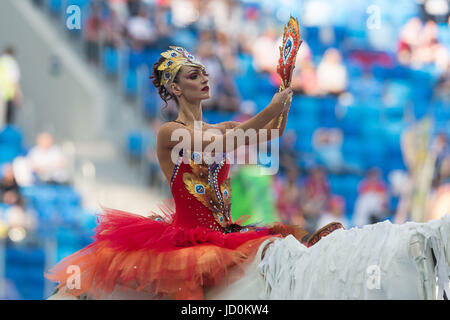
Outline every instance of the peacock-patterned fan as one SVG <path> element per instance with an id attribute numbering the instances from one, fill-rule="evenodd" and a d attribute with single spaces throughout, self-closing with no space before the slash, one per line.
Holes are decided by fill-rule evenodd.
<path id="1" fill-rule="evenodd" d="M 282 46 L 279 47 L 280 52 L 280 56 L 278 61 L 277 72 L 281 79 L 281 83 L 279 91 L 281 91 L 290 86 L 293 72 L 294 67 L 295 69 L 295 64 L 297 53 L 302 42 L 303 42 L 300 38 L 300 33 L 298 20 L 291 16 L 287 25 L 284 26 L 283 39 Z M 278 128 L 280 127 L 283 117 L 281 113 L 278 123 Z"/>

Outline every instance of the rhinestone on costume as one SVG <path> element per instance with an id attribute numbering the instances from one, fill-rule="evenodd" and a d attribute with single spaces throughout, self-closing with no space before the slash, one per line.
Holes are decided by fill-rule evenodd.
<path id="1" fill-rule="evenodd" d="M 200 184 L 196 184 L 195 187 L 195 191 L 199 194 L 203 194 L 205 193 L 205 189 L 204 185 Z"/>
<path id="2" fill-rule="evenodd" d="M 202 156 L 199 152 L 193 152 L 192 155 L 192 160 L 194 160 L 194 162 L 199 163 L 201 162 Z"/>

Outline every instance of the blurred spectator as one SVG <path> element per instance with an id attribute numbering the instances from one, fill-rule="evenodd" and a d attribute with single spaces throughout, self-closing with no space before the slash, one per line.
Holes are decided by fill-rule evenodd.
<path id="1" fill-rule="evenodd" d="M 129 38 L 131 46 L 135 49 L 145 49 L 154 46 L 158 38 L 157 31 L 155 27 L 152 23 L 150 19 L 149 11 L 146 6 L 141 6 L 138 11 L 138 15 L 132 16 L 128 19 L 126 28 Z"/>
<path id="2" fill-rule="evenodd" d="M 233 121 L 241 122 L 241 123 L 246 121 L 250 119 L 255 115 L 257 108 L 256 104 L 254 101 L 250 100 L 245 100 L 240 103 L 238 114 L 233 118 Z"/>
<path id="3" fill-rule="evenodd" d="M 85 39 L 86 56 L 89 62 L 94 64 L 98 64 L 100 59 L 100 45 L 102 22 L 100 14 L 101 14 L 101 10 L 98 4 L 93 3 L 87 19 L 84 33 Z"/>
<path id="4" fill-rule="evenodd" d="M 442 21 L 440 22 L 445 22 L 449 18 L 450 14 L 450 5 L 448 0 L 424 0 L 417 2 L 420 6 L 421 10 L 421 15 L 425 20 L 432 19 L 437 22 Z"/>
<path id="5" fill-rule="evenodd" d="M 292 89 L 296 92 L 312 96 L 319 94 L 319 87 L 317 73 L 314 64 L 309 61 L 302 65 L 298 71 L 294 69 L 294 74 L 292 80 Z"/>
<path id="6" fill-rule="evenodd" d="M 30 167 L 38 179 L 39 182 L 54 184 L 63 184 L 68 182 L 68 177 L 67 168 L 68 162 L 60 147 L 54 144 L 52 135 L 48 133 L 41 133 L 37 138 L 37 144 L 29 152 L 27 156 Z"/>
<path id="7" fill-rule="evenodd" d="M 300 155 L 295 145 L 297 139 L 297 135 L 295 131 L 291 129 L 287 129 L 282 138 L 279 152 L 280 156 L 280 174 L 287 174 L 290 170 L 294 170 L 297 166 Z"/>
<path id="8" fill-rule="evenodd" d="M 346 90 L 348 83 L 348 78 L 347 71 L 345 66 L 342 62 L 341 55 L 338 50 L 331 48 L 327 49 L 317 69 L 317 74 L 319 89 L 322 94 L 327 94 L 338 95 L 342 93 Z"/>
<path id="9" fill-rule="evenodd" d="M 400 63 L 407 65 L 411 63 L 413 58 L 413 51 L 418 47 L 419 43 L 419 38 L 418 36 L 422 27 L 422 23 L 419 17 L 413 17 L 408 21 L 400 32 L 400 37 L 399 42 L 397 48 L 397 57 Z"/>
<path id="10" fill-rule="evenodd" d="M 293 72 L 291 85 L 293 90 L 296 92 L 307 95 L 315 95 L 319 94 L 319 89 L 316 68 L 312 60 L 313 56 L 312 52 L 306 41 L 303 41 L 297 54 L 295 65 Z"/>
<path id="11" fill-rule="evenodd" d="M 423 25 L 421 20 L 415 16 L 409 20 L 401 31 L 397 54 L 398 60 L 404 65 L 409 65 L 415 68 L 419 68 L 425 65 L 435 65 L 441 72 L 446 70 L 449 63 L 450 57 L 447 48 L 438 42 L 438 27 L 435 21 L 429 20 Z"/>
<path id="12" fill-rule="evenodd" d="M 293 224 L 294 219 L 299 224 L 299 217 L 302 217 L 301 206 L 301 192 L 300 187 L 298 183 L 298 170 L 295 166 L 289 169 L 286 175 L 286 180 L 283 184 L 281 188 L 279 197 L 277 199 L 277 207 L 281 221 L 287 224 Z"/>
<path id="13" fill-rule="evenodd" d="M 19 186 L 15 178 L 12 164 L 6 164 L 3 168 L 2 176 L 0 180 L 0 202 L 4 203 L 11 206 L 16 205 L 22 206 L 23 202 L 22 195 L 21 195 Z"/>
<path id="14" fill-rule="evenodd" d="M 448 64 L 448 51 L 443 45 L 439 43 L 438 38 L 438 29 L 437 24 L 431 20 L 426 22 L 423 28 L 421 36 L 419 45 L 416 51 L 415 61 L 420 65 L 435 64 L 438 69 L 442 71 Z"/>
<path id="15" fill-rule="evenodd" d="M 142 2 L 142 0 L 128 0 L 124 1 L 127 5 L 128 11 L 129 16 L 133 17 L 138 15 L 143 5 Z"/>
<path id="16" fill-rule="evenodd" d="M 413 185 L 412 178 L 408 173 L 401 170 L 394 170 L 389 173 L 390 189 L 393 197 L 398 197 L 399 201 L 395 210 L 393 221 L 396 224 L 401 224 L 408 220 L 408 216 L 410 214 L 411 198 L 411 194 L 413 189 Z"/>
<path id="17" fill-rule="evenodd" d="M 343 134 L 341 130 L 336 128 L 329 129 L 327 128 L 319 128 L 314 132 L 313 139 L 313 146 L 318 158 L 318 162 L 329 170 L 333 172 L 341 172 L 345 169 L 345 165 L 341 149 L 343 141 Z"/>
<path id="18" fill-rule="evenodd" d="M 0 127 L 6 123 L 11 125 L 14 121 L 14 117 L 16 108 L 21 102 L 22 98 L 22 94 L 19 81 L 21 76 L 20 69 L 15 57 L 15 51 L 13 47 L 7 47 L 0 57 Z"/>
<path id="19" fill-rule="evenodd" d="M 365 179 L 361 181 L 358 187 L 358 197 L 355 204 L 354 215 L 353 219 L 356 226 L 362 226 L 367 224 L 371 224 L 379 222 L 386 218 L 388 201 L 388 189 L 385 183 L 381 179 L 381 171 L 377 168 L 373 168 L 369 170 Z"/>
<path id="20" fill-rule="evenodd" d="M 267 27 L 261 35 L 257 37 L 252 46 L 252 52 L 256 69 L 261 72 L 266 72 L 270 74 L 276 71 L 276 68 L 278 61 L 280 53 L 278 48 L 281 44 L 281 42 L 277 34 L 277 33 L 273 27 Z"/>
<path id="21" fill-rule="evenodd" d="M 225 32 L 216 31 L 216 43 L 215 47 L 216 47 L 215 51 L 222 62 L 227 73 L 237 71 L 237 64 L 236 60 L 237 50 L 237 43 L 231 42 L 228 36 Z"/>
<path id="22" fill-rule="evenodd" d="M 446 103 L 450 105 L 450 62 L 447 66 L 447 68 L 443 71 L 438 80 L 435 89 L 435 95 L 437 100 L 441 100 Z"/>
<path id="23" fill-rule="evenodd" d="M 213 38 L 213 34 L 209 31 L 203 31 L 200 36 L 200 42 L 196 53 L 200 61 L 204 64 L 209 75 L 209 79 L 211 98 L 203 102 L 203 107 L 207 110 L 237 111 L 239 107 L 238 93 L 233 80 L 227 73 L 223 64 L 219 58 L 215 50 L 215 43 Z"/>
<path id="24" fill-rule="evenodd" d="M 387 194 L 388 189 L 387 188 L 386 184 L 381 180 L 381 170 L 378 168 L 373 168 L 368 171 L 366 178 L 362 181 L 361 182 L 358 187 L 358 193 L 362 195 L 363 194 L 371 192 L 377 193 L 383 195 Z"/>
<path id="25" fill-rule="evenodd" d="M 313 232 L 316 230 L 318 218 L 320 214 L 324 209 L 330 196 L 330 188 L 327 176 L 323 167 L 317 166 L 312 169 L 306 179 L 302 196 L 302 209 L 307 225 L 308 231 Z"/>
<path id="26" fill-rule="evenodd" d="M 122 46 L 125 29 L 124 23 L 121 20 L 117 12 L 114 8 L 111 8 L 108 15 L 104 19 L 102 23 L 102 29 L 104 41 L 103 45 L 108 48 L 118 48 Z"/>
<path id="27" fill-rule="evenodd" d="M 172 26 L 169 21 L 170 17 L 170 7 L 163 2 L 163 3 L 155 8 L 154 16 L 154 20 L 156 31 L 158 35 L 158 40 L 155 45 L 158 50 L 163 51 L 167 50 L 168 46 L 170 46 L 172 41 L 171 36 L 174 30 L 173 30 Z M 164 1 L 167 2 L 169 1 Z"/>
<path id="28" fill-rule="evenodd" d="M 320 214 L 320 217 L 317 223 L 317 230 L 333 222 L 337 222 L 342 224 L 344 228 L 349 228 L 350 225 L 349 222 L 345 216 L 345 200 L 343 197 L 336 195 L 332 195 L 329 200 L 327 206 L 326 210 Z"/>
<path id="29" fill-rule="evenodd" d="M 440 176 L 441 172 L 441 167 L 444 160 L 450 153 L 450 144 L 446 132 L 442 132 L 437 135 L 430 148 L 430 152 L 434 155 L 436 160 L 435 163 L 434 175 L 433 179 L 433 183 L 435 187 L 439 186 L 442 182 L 442 177 Z"/>
<path id="30" fill-rule="evenodd" d="M 439 168 L 439 182 L 438 186 L 434 188 L 429 197 L 426 216 L 426 220 L 432 220 L 439 219 L 446 215 L 446 214 L 450 214 L 450 154 L 447 154 L 443 159 Z"/>
<path id="31" fill-rule="evenodd" d="M 33 215 L 26 212 L 24 207 L 24 199 L 20 191 L 20 187 L 17 183 L 12 164 L 8 164 L 3 167 L 2 176 L 0 180 L 0 202 L 8 205 L 3 214 L 3 221 L 0 221 L 0 225 L 3 225 L 10 230 L 17 228 L 21 228 L 26 235 L 26 231 L 34 228 L 36 224 Z"/>

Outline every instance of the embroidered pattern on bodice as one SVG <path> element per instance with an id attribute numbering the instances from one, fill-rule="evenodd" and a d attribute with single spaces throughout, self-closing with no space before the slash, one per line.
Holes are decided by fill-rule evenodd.
<path id="1" fill-rule="evenodd" d="M 174 224 L 179 226 L 192 228 L 199 226 L 206 227 L 214 231 L 218 231 L 227 232 L 228 228 L 232 223 L 231 218 L 231 194 L 230 179 L 228 175 L 230 165 L 227 161 L 226 154 L 223 154 L 220 162 L 211 162 L 208 158 L 203 157 L 201 153 L 195 152 L 183 154 L 183 150 L 181 150 L 173 171 L 171 182 L 171 189 L 176 207 L 176 213 L 174 219 Z"/>

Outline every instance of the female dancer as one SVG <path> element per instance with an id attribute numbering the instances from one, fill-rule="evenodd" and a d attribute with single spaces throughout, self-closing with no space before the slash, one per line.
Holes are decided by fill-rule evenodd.
<path id="1" fill-rule="evenodd" d="M 204 66 L 181 47 L 171 47 L 154 66 L 152 79 L 163 101 L 174 99 L 178 108 L 178 119 L 163 125 L 158 133 L 157 152 L 161 167 L 169 183 L 175 204 L 175 211 L 166 211 L 164 216 L 145 217 L 108 209 L 100 217 L 94 242 L 60 262 L 46 277 L 59 282 L 59 293 L 52 298 L 85 295 L 96 298 L 255 299 L 413 299 L 442 298 L 448 287 L 450 275 L 450 215 L 427 223 L 408 223 L 394 226 L 388 221 L 358 229 L 345 230 L 335 225 L 327 226 L 314 235 L 305 243 L 300 242 L 306 232 L 298 228 L 279 224 L 270 227 L 244 226 L 230 218 L 231 193 L 228 176 L 230 163 L 223 155 L 206 152 L 212 142 L 228 151 L 234 150 L 240 144 L 233 145 L 237 129 L 256 129 L 258 143 L 273 138 L 270 133 L 264 138 L 258 130 L 278 128 L 278 118 L 282 113 L 281 135 L 284 129 L 292 95 L 290 88 L 275 94 L 270 104 L 258 114 L 244 123 L 228 122 L 212 125 L 202 122 L 201 102 L 209 97 L 208 79 Z M 217 129 L 207 138 L 194 139 L 207 129 Z M 173 137 L 183 137 L 181 149 Z M 249 145 L 252 139 L 244 139 L 241 144 Z M 319 238 L 331 232 L 324 240 Z M 440 291 L 436 297 L 436 284 Z"/>
<path id="2" fill-rule="evenodd" d="M 299 228 L 278 224 L 269 227 L 243 226 L 237 221 L 232 222 L 230 213 L 231 199 L 229 172 L 229 161 L 224 154 L 203 152 L 212 143 L 229 152 L 243 145 L 248 145 L 255 141 L 248 137 L 233 146 L 238 129 L 246 130 L 254 129 L 256 140 L 260 143 L 273 138 L 271 129 L 276 129 L 278 116 L 283 115 L 279 136 L 283 133 L 292 97 L 292 89 L 288 88 L 275 94 L 267 107 L 246 122 L 225 122 L 213 125 L 202 122 L 202 101 L 210 97 L 208 77 L 204 66 L 182 47 L 170 47 L 154 65 L 152 79 L 164 102 L 174 98 L 178 109 L 177 120 L 163 124 L 158 133 L 157 142 L 157 154 L 161 168 L 169 183 L 175 204 L 175 212 L 165 211 L 163 216 L 145 217 L 108 209 L 100 216 L 94 243 L 64 259 L 46 276 L 53 281 L 58 281 L 60 292 L 75 296 L 86 295 L 99 298 L 104 297 L 113 292 L 117 286 L 134 290 L 148 292 L 161 297 L 180 299 L 204 299 L 204 288 L 233 281 L 227 275 L 234 274 L 253 258 L 261 243 L 272 237 L 292 234 L 300 240 L 307 232 Z M 182 148 L 175 149 L 180 143 L 171 138 L 175 134 L 189 137 Z M 72 273 L 67 271 L 72 265 L 79 269 L 79 279 L 74 279 Z M 208 138 L 201 133 L 209 129 L 216 129 Z M 261 129 L 268 131 L 267 137 L 260 136 Z"/>

